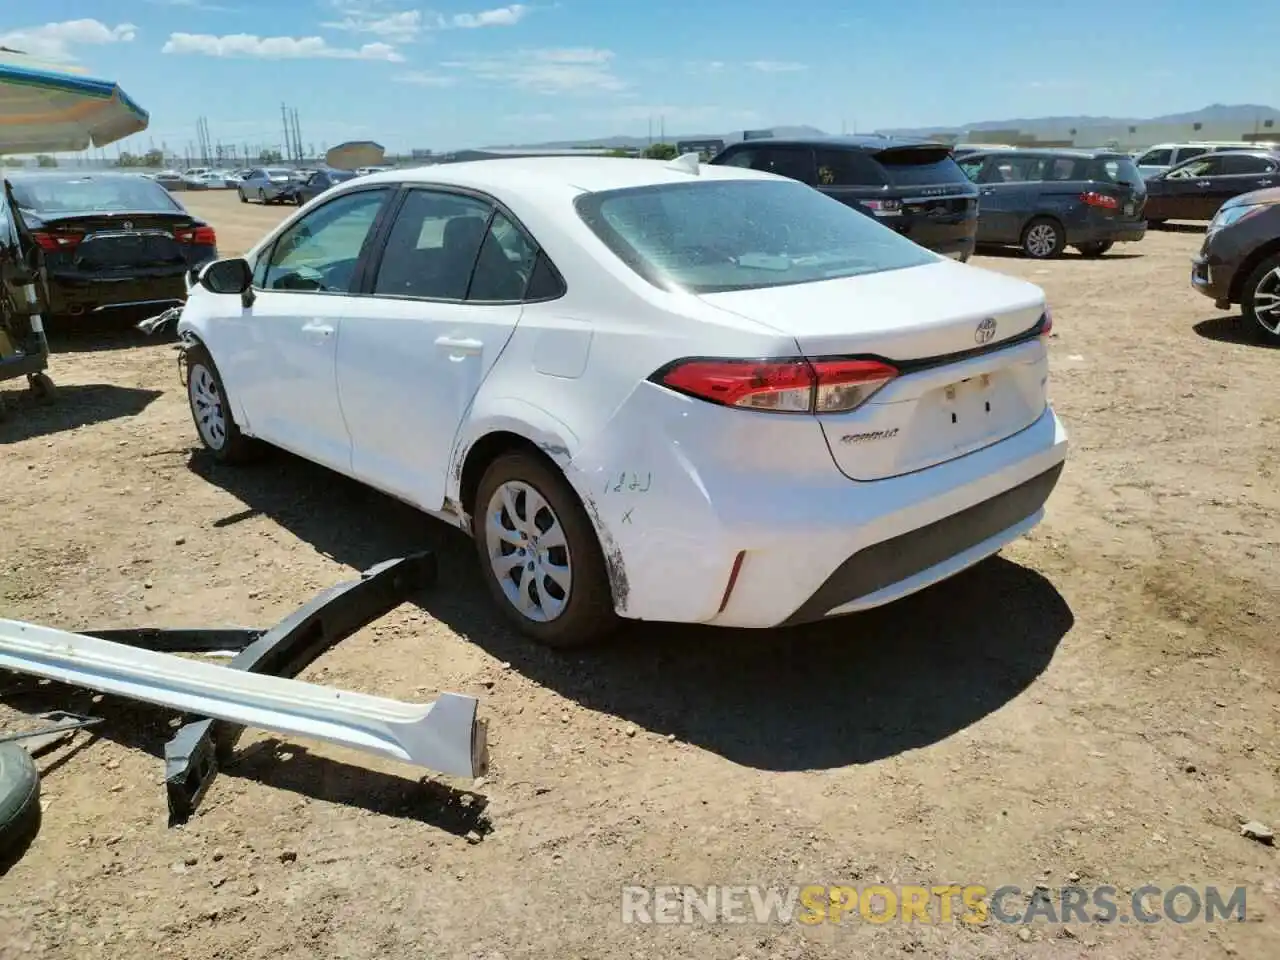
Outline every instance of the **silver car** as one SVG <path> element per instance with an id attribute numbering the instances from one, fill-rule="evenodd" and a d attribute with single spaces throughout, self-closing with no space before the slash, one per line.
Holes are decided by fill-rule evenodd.
<path id="1" fill-rule="evenodd" d="M 238 182 L 237 187 L 240 200 L 246 203 L 252 199 L 264 204 L 281 201 L 281 194 L 292 182 L 292 170 L 280 167 L 259 167 L 251 170 L 248 176 Z"/>

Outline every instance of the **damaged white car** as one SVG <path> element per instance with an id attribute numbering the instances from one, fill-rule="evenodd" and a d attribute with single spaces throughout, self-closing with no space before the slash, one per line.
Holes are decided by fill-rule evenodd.
<path id="1" fill-rule="evenodd" d="M 962 570 L 1035 526 L 1064 464 L 1067 437 L 1046 399 L 1048 311 L 1037 286 L 935 256 L 872 219 L 797 182 L 746 169 L 700 165 L 690 156 L 669 163 L 608 158 L 503 159 L 379 173 L 336 187 L 297 212 L 245 256 L 204 267 L 181 316 L 191 410 L 203 444 L 222 461 L 243 460 L 263 441 L 348 475 L 471 532 L 494 597 L 527 635 L 551 646 L 575 645 L 604 635 L 622 618 L 761 628 L 805 622 L 885 604 Z"/>

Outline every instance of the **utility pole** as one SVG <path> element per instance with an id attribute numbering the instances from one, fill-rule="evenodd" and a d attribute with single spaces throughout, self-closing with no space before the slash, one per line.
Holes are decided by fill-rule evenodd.
<path id="1" fill-rule="evenodd" d="M 296 152 L 296 158 L 298 162 L 303 162 L 306 158 L 304 153 L 300 129 L 300 122 L 298 112 L 295 107 L 292 111 L 293 133 Z"/>
<path id="2" fill-rule="evenodd" d="M 284 139 L 284 147 L 282 153 L 282 160 L 292 154 L 290 124 L 287 104 L 281 103 L 281 111 L 283 123 Z"/>

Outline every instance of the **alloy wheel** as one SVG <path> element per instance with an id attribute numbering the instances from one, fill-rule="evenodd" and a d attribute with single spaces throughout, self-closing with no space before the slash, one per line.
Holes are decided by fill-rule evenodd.
<path id="1" fill-rule="evenodd" d="M 1027 251 L 1034 257 L 1041 258 L 1051 256 L 1057 245 L 1057 236 L 1055 228 L 1051 225 L 1046 223 L 1041 223 L 1033 226 L 1028 230 L 1025 243 Z"/>
<path id="2" fill-rule="evenodd" d="M 188 386 L 190 403 L 202 439 L 213 451 L 221 450 L 227 439 L 227 427 L 223 401 L 215 377 L 207 367 L 201 364 L 194 364 L 188 372 Z"/>
<path id="3" fill-rule="evenodd" d="M 484 527 L 485 543 L 492 571 L 506 598 L 521 615 L 534 622 L 550 622 L 562 615 L 568 603 L 573 580 L 572 562 L 563 525 L 548 501 L 535 487 L 522 481 L 508 480 L 495 489 L 487 505 Z"/>
<path id="4" fill-rule="evenodd" d="M 1253 298 L 1253 308 L 1257 321 L 1266 331 L 1274 336 L 1280 336 L 1280 265 L 1264 275 L 1256 286 Z"/>

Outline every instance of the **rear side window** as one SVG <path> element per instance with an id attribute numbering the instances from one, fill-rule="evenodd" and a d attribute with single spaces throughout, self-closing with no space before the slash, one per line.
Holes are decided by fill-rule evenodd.
<path id="1" fill-rule="evenodd" d="M 957 183 L 964 184 L 970 182 L 951 155 L 949 148 L 940 145 L 939 147 L 914 147 L 883 150 L 875 155 L 874 160 L 886 170 L 890 182 L 897 186 L 914 186 L 941 185 Z"/>
<path id="2" fill-rule="evenodd" d="M 1254 174 L 1267 173 L 1274 169 L 1273 163 L 1262 157 L 1247 155 L 1225 155 L 1220 158 L 1221 162 L 1220 172 L 1225 175 L 1238 174 Z"/>
<path id="3" fill-rule="evenodd" d="M 1134 161 L 1126 156 L 1105 157 L 1094 161 L 1092 179 L 1135 187 L 1144 186 L 1144 180 Z"/>
<path id="4" fill-rule="evenodd" d="M 809 148 L 797 146 L 764 146 L 755 148 L 744 148 L 733 153 L 723 162 L 727 165 L 747 168 L 779 175 L 813 185 L 815 180 L 813 153 Z"/>
<path id="5" fill-rule="evenodd" d="M 482 244 L 486 241 L 492 208 L 488 203 L 471 197 L 414 189 L 408 195 L 391 230 L 374 285 L 374 295 L 445 300 L 464 300 Z"/>
<path id="6" fill-rule="evenodd" d="M 1156 166 L 1169 166 L 1172 162 L 1173 151 L 1170 149 L 1157 149 L 1149 151 L 1141 156 L 1138 161 L 1139 165 Z"/>
<path id="7" fill-rule="evenodd" d="M 1208 147 L 1202 147 L 1196 146 L 1179 148 L 1173 162 L 1176 164 L 1202 155 L 1211 152 Z"/>
<path id="8" fill-rule="evenodd" d="M 825 149 L 819 148 L 814 151 L 817 179 L 817 184 L 821 186 L 884 186 L 886 182 L 886 175 L 882 168 L 869 156 L 861 151 L 849 150 Z"/>

